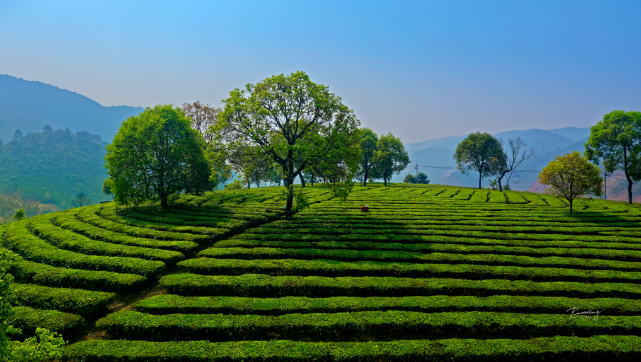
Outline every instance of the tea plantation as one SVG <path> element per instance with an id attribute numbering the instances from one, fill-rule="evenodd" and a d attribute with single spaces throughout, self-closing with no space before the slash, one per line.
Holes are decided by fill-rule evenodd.
<path id="1" fill-rule="evenodd" d="M 532 361 L 641 360 L 641 206 L 600 200 L 576 201 L 573 215 L 564 201 L 547 195 L 472 189 L 435 185 L 374 187 L 356 187 L 343 203 L 322 187 L 304 187 L 312 206 L 296 214 L 291 222 L 284 220 L 279 188 L 264 188 L 235 192 L 225 191 L 179 198 L 166 213 L 151 207 L 119 208 L 109 203 L 38 216 L 2 227 L 2 244 L 20 257 L 14 268 L 16 314 L 12 321 L 28 337 L 38 325 L 61 333 L 69 341 L 64 360 L 89 362 L 100 361 Z M 359 211 L 367 203 L 371 211 Z"/>

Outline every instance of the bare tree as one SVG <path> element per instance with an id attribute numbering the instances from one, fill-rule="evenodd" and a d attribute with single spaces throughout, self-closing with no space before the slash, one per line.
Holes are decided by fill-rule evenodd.
<path id="1" fill-rule="evenodd" d="M 215 108 L 197 101 L 192 104 L 188 103 L 184 103 L 181 109 L 186 116 L 192 118 L 192 128 L 198 131 L 203 137 L 206 143 L 207 147 L 211 146 L 216 135 L 209 128 L 217 123 L 219 113 L 223 110 L 220 108 Z"/>
<path id="2" fill-rule="evenodd" d="M 512 177 L 514 172 L 522 163 L 535 155 L 536 151 L 534 148 L 526 149 L 527 143 L 519 137 L 515 139 L 508 139 L 507 144 L 509 149 L 507 153 L 508 155 L 503 164 L 499 168 L 497 174 L 498 185 L 500 191 L 503 191 L 502 180 L 507 174 L 507 184 Z M 505 145 L 502 139 L 499 141 L 503 147 Z"/>

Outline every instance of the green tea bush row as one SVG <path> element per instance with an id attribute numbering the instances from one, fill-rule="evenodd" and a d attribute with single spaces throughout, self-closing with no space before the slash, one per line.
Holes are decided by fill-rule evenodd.
<path id="1" fill-rule="evenodd" d="M 198 244 L 190 241 L 168 241 L 137 237 L 133 237 L 129 235 L 102 228 L 80 221 L 71 215 L 67 214 L 58 214 L 56 218 L 56 224 L 60 227 L 78 233 L 95 240 L 99 240 L 111 243 L 132 246 L 187 252 L 193 251 L 198 248 Z"/>
<path id="2" fill-rule="evenodd" d="M 367 250 L 363 251 L 349 250 L 328 250 L 312 248 L 304 249 L 278 248 L 223 248 L 217 247 L 201 251 L 198 255 L 215 258 L 248 259 L 326 259 L 346 261 L 358 261 L 369 260 L 377 261 L 425 263 L 458 263 L 488 265 L 535 266 L 540 267 L 562 267 L 598 270 L 599 269 L 629 271 L 641 271 L 641 262 L 628 262 L 594 259 L 543 256 L 539 257 L 486 254 L 481 255 L 475 254 L 461 254 L 432 252 L 428 254 L 402 251 L 389 251 Z"/>
<path id="3" fill-rule="evenodd" d="M 53 310 L 45 310 L 35 309 L 28 307 L 12 307 L 14 314 L 8 322 L 12 326 L 20 329 L 22 333 L 18 336 L 13 335 L 14 338 L 18 337 L 23 338 L 30 337 L 35 335 L 36 328 L 45 328 L 53 332 L 61 333 L 66 338 L 77 333 L 84 326 L 85 322 L 83 318 L 77 315 Z"/>
<path id="4" fill-rule="evenodd" d="M 92 316 L 104 312 L 107 306 L 112 303 L 115 298 L 116 294 L 112 293 L 65 288 L 54 288 L 30 284 L 14 284 L 15 298 L 14 304 L 21 306 L 27 306 L 42 309 L 52 309 L 87 316 Z"/>
<path id="5" fill-rule="evenodd" d="M 311 361 L 324 362 L 377 362 L 381 361 L 400 362 L 438 362 L 442 361 L 463 362 L 502 362 L 518 360 L 522 362 L 547 361 L 573 362 L 596 361 L 631 361 L 641 359 L 641 336 L 609 336 L 605 335 L 584 338 L 573 336 L 560 336 L 521 340 L 515 339 L 480 339 L 410 340 L 359 342 L 299 342 L 283 340 L 269 341 L 210 342 L 204 341 L 151 342 L 120 340 L 89 340 L 70 345 L 66 349 L 65 360 L 80 360 L 84 362 L 189 362 L 230 361 L 261 362 L 268 361 L 285 362 Z"/>
<path id="6" fill-rule="evenodd" d="M 272 233 L 253 233 L 253 229 L 247 232 L 236 236 L 236 238 L 259 240 L 304 241 L 325 241 L 329 240 L 342 241 L 367 241 L 390 242 L 418 243 L 435 242 L 445 243 L 507 245 L 514 246 L 547 247 L 584 247 L 614 249 L 622 249 L 641 250 L 641 242 L 628 242 L 631 238 L 611 236 L 584 236 L 580 238 L 575 236 L 568 236 L 559 240 L 553 240 L 553 237 L 540 239 L 535 236 L 550 236 L 550 234 L 521 234 L 532 238 L 515 239 L 507 237 L 515 234 L 506 234 L 499 238 L 492 238 L 498 234 L 466 232 L 442 232 L 429 235 L 396 235 L 395 233 L 385 234 L 380 233 L 376 234 L 325 235 L 321 234 L 283 233 L 278 234 Z M 470 234 L 475 234 L 472 238 Z"/>
<path id="7" fill-rule="evenodd" d="M 180 252 L 116 244 L 91 239 L 75 232 L 55 226 L 52 222 L 56 223 L 57 217 L 46 218 L 42 217 L 32 219 L 28 227 L 33 234 L 47 241 L 61 249 L 68 250 L 90 255 L 120 256 L 152 260 L 157 260 L 172 264 L 184 259 L 186 257 Z"/>
<path id="8" fill-rule="evenodd" d="M 210 240 L 209 236 L 200 234 L 192 234 L 184 232 L 177 232 L 158 230 L 129 225 L 129 224 L 118 222 L 119 220 L 112 220 L 118 218 L 114 211 L 100 211 L 106 215 L 100 216 L 93 212 L 85 212 L 89 209 L 83 209 L 77 214 L 77 218 L 81 221 L 98 227 L 136 237 L 147 238 L 159 240 L 164 240 L 178 242 L 182 242 L 185 240 L 198 243 L 209 242 Z"/>
<path id="9" fill-rule="evenodd" d="M 155 215 L 152 212 L 148 211 L 144 213 L 133 210 L 121 210 L 120 215 L 127 217 L 150 222 L 167 224 L 175 226 L 185 226 L 206 227 L 208 234 L 213 236 L 222 237 L 229 233 L 230 227 L 222 223 L 204 221 L 188 221 L 166 213 L 157 213 L 161 215 Z M 248 223 L 239 220 L 239 223 L 243 222 Z M 241 227 L 238 224 L 236 228 Z"/>
<path id="10" fill-rule="evenodd" d="M 175 313 L 192 314 L 248 314 L 275 315 L 291 313 L 328 313 L 375 310 L 399 310 L 429 313 L 440 312 L 482 311 L 523 313 L 570 314 L 569 308 L 576 308 L 577 312 L 589 310 L 602 311 L 603 316 L 622 315 L 641 315 L 641 300 L 613 298 L 596 298 L 592 299 L 557 297 L 539 297 L 500 295 L 487 297 L 465 296 L 446 296 L 442 295 L 432 296 L 366 297 L 340 297 L 318 298 L 296 297 L 270 298 L 222 297 L 188 297 L 170 294 L 161 294 L 139 301 L 134 305 L 137 311 L 152 314 L 171 314 Z"/>
<path id="11" fill-rule="evenodd" d="M 367 311 L 343 313 L 313 313 L 305 314 L 295 313 L 276 316 L 250 315 L 188 314 L 153 315 L 132 311 L 121 311 L 110 314 L 96 322 L 96 327 L 106 329 L 111 337 L 120 339 L 175 340 L 205 339 L 214 341 L 271 339 L 273 334 L 277 334 L 279 339 L 296 340 L 325 340 L 329 338 L 336 340 L 362 339 L 363 334 L 378 340 L 403 339 L 478 338 L 509 338 L 525 339 L 567 334 L 585 337 L 601 334 L 630 335 L 641 335 L 641 316 L 602 316 L 597 320 L 581 318 L 570 319 L 568 315 L 548 314 L 528 314 L 485 312 L 455 312 L 427 313 L 391 310 L 387 311 Z"/>
<path id="12" fill-rule="evenodd" d="M 17 281 L 28 283 L 32 283 L 55 287 L 81 288 L 90 290 L 109 291 L 116 291 L 120 292 L 134 289 L 140 287 L 147 279 L 142 276 L 134 274 L 125 274 L 106 271 L 99 271 L 76 269 L 54 267 L 46 264 L 37 263 L 20 258 L 12 264 L 11 271 Z"/>
<path id="13" fill-rule="evenodd" d="M 490 279 L 478 280 L 427 278 L 365 277 L 338 277 L 334 278 L 317 276 L 272 276 L 260 274 L 248 274 L 237 276 L 186 274 L 173 274 L 162 277 L 159 284 L 174 294 L 187 295 L 206 295 L 264 297 L 299 296 L 316 297 L 341 296 L 389 296 L 470 295 L 483 296 L 500 294 L 512 295 L 583 297 L 589 298 L 614 297 L 637 299 L 641 296 L 641 288 L 638 284 L 620 283 L 541 282 L 518 280 Z"/>
<path id="14" fill-rule="evenodd" d="M 206 235 L 208 240 L 211 240 L 220 236 L 223 229 L 198 226 L 181 226 L 169 224 L 163 222 L 149 221 L 152 218 L 140 219 L 122 215 L 113 210 L 106 209 L 104 210 L 97 211 L 97 215 L 116 222 L 138 227 L 164 231 L 167 232 L 171 232 L 175 234 L 181 233 L 192 234 L 199 234 Z M 145 217 L 143 213 L 141 217 Z M 226 232 L 228 229 L 224 229 Z"/>
<path id="15" fill-rule="evenodd" d="M 567 236 L 560 234 L 577 235 L 595 235 L 603 231 L 611 232 L 616 231 L 618 236 L 619 231 L 630 231 L 631 228 L 607 227 L 581 226 L 582 227 L 568 226 L 542 226 L 526 225 L 522 226 L 510 225 L 482 225 L 479 223 L 472 224 L 458 223 L 454 224 L 436 223 L 431 224 L 405 225 L 395 225 L 391 227 L 388 225 L 381 225 L 351 224 L 349 228 L 345 227 L 335 227 L 331 224 L 302 224 L 293 225 L 289 228 L 284 228 L 265 226 L 254 228 L 250 231 L 253 233 L 268 233 L 289 232 L 288 229 L 294 229 L 298 232 L 312 234 L 327 234 L 336 235 L 357 233 L 361 234 L 380 233 L 387 233 L 419 235 L 434 232 L 468 232 L 483 231 L 501 234 L 518 233 L 515 238 L 522 238 L 521 233 L 530 233 L 553 234 L 553 236 L 562 239 Z M 637 235 L 641 235 L 641 228 L 634 228 L 632 232 Z M 636 242 L 641 242 L 641 239 L 637 238 Z"/>
<path id="16" fill-rule="evenodd" d="M 513 280 L 607 282 L 641 283 L 641 272 L 627 272 L 608 270 L 588 270 L 536 267 L 496 266 L 460 264 L 425 264 L 364 261 L 360 262 L 344 262 L 328 260 L 302 260 L 294 259 L 260 260 L 218 259 L 198 258 L 183 261 L 176 265 L 189 272 L 213 275 L 218 274 L 229 275 L 252 274 L 321 276 L 382 276 L 427 278 L 428 277 L 478 279 L 495 278 L 501 278 Z"/>
<path id="17" fill-rule="evenodd" d="M 138 274 L 143 276 L 156 274 L 165 268 L 165 263 L 158 261 L 152 261 L 134 258 L 87 255 L 75 252 L 59 249 L 40 239 L 32 235 L 25 227 L 25 222 L 32 221 L 29 219 L 24 222 L 16 222 L 9 225 L 3 235 L 3 242 L 5 246 L 28 260 L 59 267 L 68 268 L 111 271 Z"/>

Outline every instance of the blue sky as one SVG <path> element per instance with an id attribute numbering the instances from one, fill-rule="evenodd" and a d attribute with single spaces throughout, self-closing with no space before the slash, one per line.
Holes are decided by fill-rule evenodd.
<path id="1" fill-rule="evenodd" d="M 0 73 L 41 81 L 88 96 L 104 105 L 151 106 L 160 103 L 180 104 L 197 100 L 218 106 L 231 90 L 270 76 L 300 70 L 307 72 L 313 81 L 327 85 L 353 109 L 363 124 L 379 133 L 392 132 L 407 143 L 477 131 L 497 132 L 528 128 L 589 127 L 613 109 L 641 110 L 641 0 L 624 1 L 202 1 L 1 1 L 0 6 Z"/>

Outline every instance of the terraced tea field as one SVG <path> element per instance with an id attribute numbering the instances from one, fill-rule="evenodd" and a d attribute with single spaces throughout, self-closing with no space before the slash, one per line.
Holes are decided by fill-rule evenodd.
<path id="1" fill-rule="evenodd" d="M 110 203 L 39 216 L 11 224 L 0 229 L 4 246 L 21 256 L 12 271 L 16 279 L 16 324 L 28 336 L 37 325 L 61 332 L 70 342 L 64 359 L 82 361 L 416 361 L 641 360 L 641 207 L 599 200 L 577 202 L 572 216 L 564 201 L 545 195 L 439 186 L 407 187 L 356 187 L 344 204 L 333 198 L 325 188 L 305 187 L 312 207 L 296 214 L 293 221 L 284 221 L 279 188 L 265 188 L 181 198 L 167 213 L 148 208 L 118 210 Z M 359 210 L 365 203 L 371 207 L 367 214 Z M 587 311 L 598 311 L 598 315 L 581 315 Z"/>

